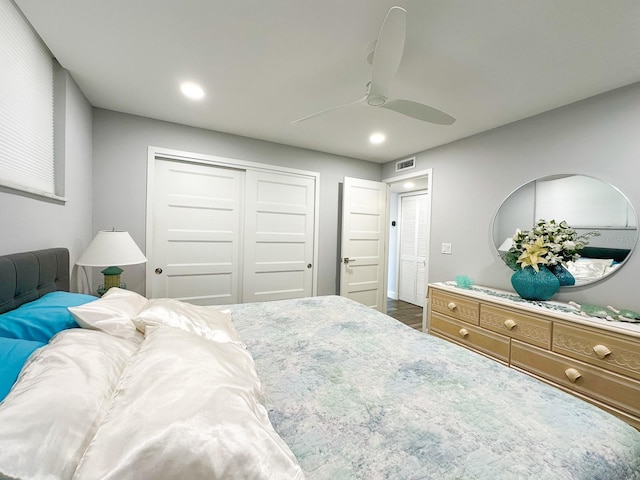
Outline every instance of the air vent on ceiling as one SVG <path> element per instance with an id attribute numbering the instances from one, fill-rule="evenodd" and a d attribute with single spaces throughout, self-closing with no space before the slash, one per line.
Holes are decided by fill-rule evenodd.
<path id="1" fill-rule="evenodd" d="M 412 157 L 407 159 L 399 161 L 396 164 L 396 172 L 404 171 L 405 170 L 415 168 L 415 157 Z"/>

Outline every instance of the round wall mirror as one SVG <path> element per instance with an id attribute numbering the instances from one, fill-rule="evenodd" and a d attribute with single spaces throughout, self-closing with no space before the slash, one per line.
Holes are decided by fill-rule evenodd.
<path id="1" fill-rule="evenodd" d="M 508 250 L 509 241 L 517 230 L 530 230 L 539 219 L 564 221 L 580 235 L 598 230 L 599 235 L 588 239 L 588 244 L 580 253 L 580 258 L 567 266 L 575 278 L 575 286 L 583 286 L 600 280 L 619 270 L 630 256 L 638 240 L 637 216 L 630 202 L 618 189 L 608 183 L 589 176 L 573 174 L 543 177 L 525 184 L 509 195 L 496 212 L 493 224 L 493 240 L 498 253 Z"/>

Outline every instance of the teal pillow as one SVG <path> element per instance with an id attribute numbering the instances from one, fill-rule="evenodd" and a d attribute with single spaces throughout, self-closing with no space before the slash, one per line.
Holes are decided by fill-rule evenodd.
<path id="1" fill-rule="evenodd" d="M 16 309 L 0 315 L 0 337 L 37 341 L 47 343 L 49 339 L 62 330 L 79 327 L 66 307 L 78 306 L 96 300 L 95 296 L 66 292 L 51 292 L 36 300 L 22 305 Z"/>
<path id="2" fill-rule="evenodd" d="M 23 366 L 31 354 L 37 349 L 45 345 L 44 343 L 27 340 L 7 338 L 0 338 L 0 402 L 6 397 L 16 380 Z"/>

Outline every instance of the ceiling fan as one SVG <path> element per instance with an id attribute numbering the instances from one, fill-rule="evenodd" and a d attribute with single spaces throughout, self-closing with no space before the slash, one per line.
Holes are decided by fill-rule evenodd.
<path id="1" fill-rule="evenodd" d="M 375 44 L 375 50 L 373 55 L 371 79 L 367 86 L 367 94 L 362 98 L 354 102 L 334 107 L 311 114 L 294 121 L 293 123 L 299 123 L 332 111 L 362 103 L 375 107 L 381 107 L 426 122 L 443 125 L 450 125 L 455 122 L 455 118 L 435 108 L 409 100 L 401 99 L 392 99 L 388 97 L 389 86 L 399 67 L 404 48 L 406 29 L 406 9 L 395 5 L 388 11 Z"/>

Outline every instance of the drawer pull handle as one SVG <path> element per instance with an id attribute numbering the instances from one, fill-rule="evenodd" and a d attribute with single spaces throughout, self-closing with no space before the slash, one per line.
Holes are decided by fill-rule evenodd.
<path id="1" fill-rule="evenodd" d="M 459 331 L 459 335 L 464 338 L 466 338 L 469 334 L 468 330 L 464 328 L 461 328 Z"/>
<path id="2" fill-rule="evenodd" d="M 569 380 L 573 383 L 575 383 L 581 376 L 580 372 L 574 368 L 570 368 L 566 370 L 565 369 L 565 374 Z"/>
<path id="3" fill-rule="evenodd" d="M 509 330 L 513 330 L 516 325 L 517 325 L 515 321 L 511 319 L 508 319 L 504 321 L 504 326 Z"/>
<path id="4" fill-rule="evenodd" d="M 454 311 L 457 307 L 456 303 L 454 302 L 450 302 L 447 304 L 447 308 L 451 311 Z"/>
<path id="5" fill-rule="evenodd" d="M 594 352 L 598 358 L 603 359 L 612 353 L 610 349 L 603 345 L 599 344 L 595 346 L 594 345 L 593 350 Z"/>

